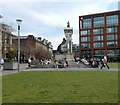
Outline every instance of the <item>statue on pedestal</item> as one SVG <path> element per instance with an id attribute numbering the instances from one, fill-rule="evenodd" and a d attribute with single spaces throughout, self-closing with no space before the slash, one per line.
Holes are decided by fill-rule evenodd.
<path id="1" fill-rule="evenodd" d="M 70 24 L 68 20 L 67 27 L 64 28 L 64 32 L 66 37 L 66 40 L 64 37 L 62 43 L 58 46 L 57 51 L 58 52 L 62 54 L 65 53 L 72 53 L 72 36 L 73 30 L 70 26 Z"/>

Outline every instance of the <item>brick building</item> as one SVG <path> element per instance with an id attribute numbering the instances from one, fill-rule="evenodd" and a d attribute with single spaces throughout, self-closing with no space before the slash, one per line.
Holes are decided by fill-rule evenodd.
<path id="1" fill-rule="evenodd" d="M 14 37 L 14 35 L 12 35 L 11 27 L 9 25 L 5 24 L 0 24 L 0 32 L 1 30 L 0 35 L 0 45 L 1 55 L 0 53 L 1 57 L 2 58 L 6 58 L 6 53 L 8 53 L 9 48 L 12 47 L 12 37 Z"/>
<path id="2" fill-rule="evenodd" d="M 118 61 L 120 57 L 120 10 L 116 10 L 118 11 L 113 11 L 101 13 L 87 15 L 81 16 L 79 16 L 79 37 L 80 53 L 79 52 L 80 58 L 86 57 L 89 58 L 95 58 L 93 57 L 100 58 L 106 54 L 110 60 Z"/>
<path id="3" fill-rule="evenodd" d="M 26 36 L 21 36 L 20 39 L 20 44 L 21 58 L 20 56 L 21 62 L 25 62 L 24 61 L 29 59 L 27 58 L 32 58 L 43 59 L 47 58 L 47 59 L 52 57 L 52 47 L 51 42 L 49 42 L 45 39 L 41 40 L 43 39 L 41 37 L 37 37 L 39 38 L 32 36 L 34 35 L 30 35 Z M 15 51 L 16 52 L 15 55 L 17 58 L 17 47 L 18 39 L 16 36 L 13 40 L 13 48 Z"/>
<path id="4" fill-rule="evenodd" d="M 27 59 L 30 57 L 39 58 L 43 58 L 43 59 L 47 58 L 51 58 L 52 57 L 52 53 L 53 47 L 51 42 L 47 42 L 49 41 L 45 39 L 41 40 L 43 39 L 40 37 L 34 37 L 33 35 L 30 35 L 26 36 L 20 36 L 20 45 L 21 57 L 20 55 L 21 61 L 29 60 Z M 4 59 L 8 56 L 6 56 L 11 46 L 14 50 L 14 58 L 18 59 L 17 58 L 18 44 L 18 37 L 12 34 L 12 30 L 10 26 L 6 24 L 0 24 L 0 58 L 4 58 Z"/>

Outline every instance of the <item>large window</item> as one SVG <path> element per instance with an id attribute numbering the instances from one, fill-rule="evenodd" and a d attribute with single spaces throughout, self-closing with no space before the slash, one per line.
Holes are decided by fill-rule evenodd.
<path id="1" fill-rule="evenodd" d="M 81 37 L 81 42 L 89 42 L 90 41 L 90 37 Z"/>
<path id="2" fill-rule="evenodd" d="M 82 54 L 82 58 L 91 58 L 92 56 L 92 55 L 91 51 L 83 51 L 81 52 Z"/>
<path id="3" fill-rule="evenodd" d="M 105 55 L 105 50 L 95 50 L 94 53 L 94 55 Z"/>
<path id="4" fill-rule="evenodd" d="M 113 26 L 118 25 L 118 15 L 110 15 L 106 17 L 106 25 L 109 26 Z"/>
<path id="5" fill-rule="evenodd" d="M 108 34 L 107 36 L 107 40 L 117 40 L 117 34 Z"/>
<path id="6" fill-rule="evenodd" d="M 81 36 L 88 35 L 90 35 L 90 30 L 82 30 L 81 32 Z"/>
<path id="7" fill-rule="evenodd" d="M 91 18 L 87 19 L 83 19 L 83 28 L 91 28 Z"/>
<path id="8" fill-rule="evenodd" d="M 112 55 L 113 54 L 120 54 L 120 49 L 109 49 L 108 52 L 108 54 Z"/>
<path id="9" fill-rule="evenodd" d="M 104 17 L 96 17 L 93 19 L 94 23 L 94 27 L 103 27 L 104 25 Z"/>
<path id="10" fill-rule="evenodd" d="M 112 42 L 107 42 L 107 46 L 112 47 L 117 45 L 117 41 L 110 41 Z"/>
<path id="11" fill-rule="evenodd" d="M 103 42 L 97 42 L 99 43 L 94 43 L 94 48 L 102 48 L 103 46 Z"/>
<path id="12" fill-rule="evenodd" d="M 103 41 L 103 36 L 94 36 L 93 39 L 95 41 Z"/>
<path id="13" fill-rule="evenodd" d="M 107 28 L 107 33 L 113 33 L 117 32 L 117 27 L 113 27 L 111 28 Z"/>
<path id="14" fill-rule="evenodd" d="M 96 34 L 103 34 L 103 29 L 94 29 L 93 32 L 94 36 Z"/>
<path id="15" fill-rule="evenodd" d="M 90 44 L 88 43 L 84 43 L 86 44 L 81 44 L 81 48 L 90 48 Z"/>

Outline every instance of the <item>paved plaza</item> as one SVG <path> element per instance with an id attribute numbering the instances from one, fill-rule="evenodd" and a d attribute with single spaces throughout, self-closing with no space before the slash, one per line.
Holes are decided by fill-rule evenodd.
<path id="1" fill-rule="evenodd" d="M 76 68 L 75 67 L 73 68 L 74 67 L 66 68 L 27 68 L 28 66 L 28 64 L 20 64 L 20 71 L 18 72 L 18 70 L 3 70 L 1 67 L 0 72 L 0 76 L 10 74 L 16 73 L 29 71 L 76 71 L 74 70 L 78 71 L 81 70 L 82 71 L 87 70 L 94 71 L 94 70 L 98 71 L 102 70 L 109 71 L 119 71 L 120 69 L 120 68 L 109 68 L 111 69 L 103 68 L 104 69 L 96 68 L 87 68 L 89 67 L 85 68 L 81 66 Z"/>

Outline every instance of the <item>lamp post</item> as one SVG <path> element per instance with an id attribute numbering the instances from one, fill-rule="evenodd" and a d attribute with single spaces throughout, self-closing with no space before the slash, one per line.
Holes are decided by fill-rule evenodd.
<path id="1" fill-rule="evenodd" d="M 4 16 L 0 15 L 0 57 L 2 60 L 2 24 L 1 20 L 3 17 Z"/>
<path id="2" fill-rule="evenodd" d="M 20 69 L 20 27 L 22 20 L 20 19 L 16 19 L 18 27 L 18 73 Z"/>

